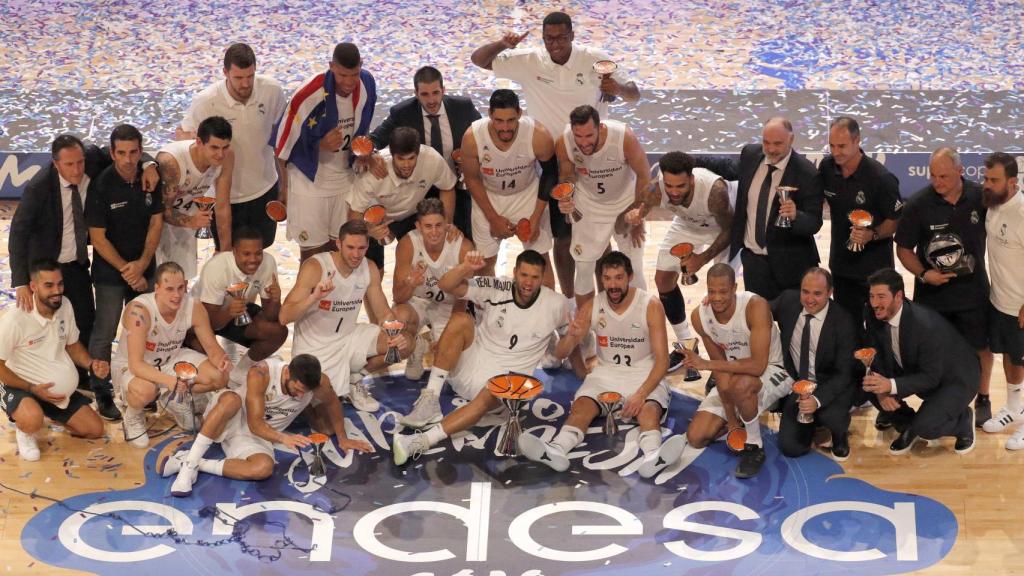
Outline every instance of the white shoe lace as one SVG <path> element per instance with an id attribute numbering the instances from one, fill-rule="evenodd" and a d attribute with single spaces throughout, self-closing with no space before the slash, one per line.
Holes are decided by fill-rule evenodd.
<path id="1" fill-rule="evenodd" d="M 425 435 L 421 432 L 416 432 L 413 436 L 412 440 L 409 442 L 408 449 L 413 460 L 418 460 L 429 448 Z"/>

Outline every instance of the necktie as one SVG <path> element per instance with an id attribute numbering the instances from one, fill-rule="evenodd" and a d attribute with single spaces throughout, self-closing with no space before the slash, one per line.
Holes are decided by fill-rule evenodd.
<path id="1" fill-rule="evenodd" d="M 763 248 L 766 246 L 766 227 L 767 213 L 769 194 L 772 182 L 772 175 L 777 168 L 773 165 L 767 164 L 768 171 L 761 185 L 759 194 L 756 214 L 755 233 L 755 239 L 758 245 Z"/>
<path id="2" fill-rule="evenodd" d="M 74 229 L 76 245 L 76 260 L 79 264 L 88 265 L 87 244 L 87 230 L 84 218 L 84 212 L 81 197 L 78 186 L 70 183 L 69 187 L 71 191 L 71 205 L 73 217 Z"/>
<path id="3" fill-rule="evenodd" d="M 810 324 L 813 317 L 810 313 L 804 315 L 805 320 L 801 337 L 800 346 L 800 354 L 798 376 L 799 379 L 807 379 L 809 376 L 809 360 L 810 344 L 811 328 Z"/>
<path id="4" fill-rule="evenodd" d="M 431 126 L 430 133 L 430 144 L 440 155 L 444 156 L 442 138 L 438 115 L 434 114 L 430 114 L 428 117 Z"/>
<path id="5" fill-rule="evenodd" d="M 895 360 L 901 369 L 902 367 L 902 362 L 899 347 L 899 334 L 898 327 L 890 324 L 890 336 L 893 354 Z"/>

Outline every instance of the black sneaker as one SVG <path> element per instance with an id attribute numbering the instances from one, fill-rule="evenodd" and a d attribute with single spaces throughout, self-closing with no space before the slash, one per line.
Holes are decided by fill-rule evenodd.
<path id="1" fill-rule="evenodd" d="M 716 380 L 714 376 L 709 376 L 709 377 L 705 384 L 705 395 L 707 396 L 710 392 L 716 385 Z"/>
<path id="2" fill-rule="evenodd" d="M 954 449 L 957 454 L 966 454 L 973 450 L 975 443 L 976 412 L 967 407 L 967 409 L 970 413 L 970 417 L 966 418 L 961 431 L 957 434 Z"/>
<path id="3" fill-rule="evenodd" d="M 834 460 L 842 462 L 848 460 L 850 453 L 850 448 L 848 439 L 845 435 L 839 436 L 833 435 L 831 453 Z"/>
<path id="4" fill-rule="evenodd" d="M 751 478 L 759 473 L 765 461 L 765 452 L 762 446 L 753 445 L 748 443 L 744 445 L 744 448 L 740 455 L 740 461 L 734 473 L 737 478 L 746 479 Z"/>
<path id="5" fill-rule="evenodd" d="M 918 438 L 909 428 L 901 433 L 891 444 L 889 450 L 890 454 L 899 455 L 909 452 Z"/>
<path id="6" fill-rule="evenodd" d="M 875 420 L 874 427 L 878 430 L 886 430 L 893 427 L 893 414 L 890 412 L 879 410 Z"/>
<path id="7" fill-rule="evenodd" d="M 97 411 L 101 418 L 108 421 L 119 421 L 123 418 L 121 414 L 114 404 L 112 398 L 109 396 L 100 396 L 96 397 Z"/>
<path id="8" fill-rule="evenodd" d="M 674 350 L 670 352 L 669 359 L 669 365 L 667 371 L 670 373 L 675 371 L 682 367 L 685 357 L 682 353 Z"/>
<path id="9" fill-rule="evenodd" d="M 974 404 L 974 408 L 976 427 L 981 428 L 985 422 L 991 419 L 992 413 L 990 397 L 987 395 L 981 395 L 979 394 L 975 400 Z"/>
<path id="10" fill-rule="evenodd" d="M 146 405 L 144 409 L 147 412 L 154 413 L 158 411 L 158 402 L 157 400 L 153 400 L 153 401 Z"/>

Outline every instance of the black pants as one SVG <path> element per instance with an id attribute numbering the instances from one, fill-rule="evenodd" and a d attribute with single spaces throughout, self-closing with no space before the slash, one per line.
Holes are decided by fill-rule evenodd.
<path id="1" fill-rule="evenodd" d="M 964 390 L 948 386 L 939 389 L 930 394 L 928 398 L 924 399 L 920 407 L 916 412 L 901 400 L 901 407 L 894 412 L 892 418 L 894 427 L 901 432 L 909 427 L 915 436 L 928 440 L 936 439 L 946 436 L 956 436 L 967 429 L 970 424 L 971 414 L 969 407 L 974 395 Z M 880 410 L 876 396 L 871 394 L 871 402 Z"/>
<path id="2" fill-rule="evenodd" d="M 130 301 L 141 294 L 130 288 L 127 284 L 123 282 L 119 284 L 96 284 L 96 316 L 93 333 L 88 343 L 88 350 L 92 358 L 109 362 L 111 358 L 112 346 L 112 341 L 116 336 L 121 319 L 124 306 Z M 112 389 L 110 377 L 103 379 L 93 377 L 90 381 L 90 387 L 97 396 L 112 396 Z"/>
<path id="3" fill-rule="evenodd" d="M 414 229 L 418 217 L 415 213 L 402 220 L 393 222 L 389 225 L 389 229 L 396 242 L 402 238 L 410 231 Z M 383 276 L 384 272 L 384 247 L 374 239 L 370 237 L 369 244 L 365 257 L 369 260 L 375 263 Z"/>
<path id="4" fill-rule="evenodd" d="M 834 288 L 833 297 L 834 301 L 848 312 L 858 325 L 863 325 L 865 310 L 869 301 L 869 289 L 866 282 L 866 278 L 861 279 L 837 276 L 833 276 L 833 283 Z"/>
<path id="5" fill-rule="evenodd" d="M 781 452 L 788 457 L 799 457 L 809 452 L 816 426 L 822 426 L 829 429 L 832 433 L 833 438 L 845 437 L 848 432 L 851 419 L 849 410 L 850 406 L 850 393 L 845 393 L 838 396 L 831 402 L 814 413 L 814 423 L 804 424 L 797 421 L 799 395 L 791 394 L 784 401 L 783 410 L 778 435 L 779 447 Z"/>
<path id="6" fill-rule="evenodd" d="M 743 267 L 743 277 L 745 290 L 755 293 L 769 301 L 773 300 L 787 287 L 778 285 L 772 274 L 767 256 L 756 254 L 743 247 L 740 254 Z"/>
<path id="7" fill-rule="evenodd" d="M 455 193 L 456 201 L 453 219 L 453 223 L 462 233 L 464 237 L 472 241 L 471 208 L 472 204 L 470 195 L 468 191 L 456 188 Z"/>
<path id="8" fill-rule="evenodd" d="M 79 331 L 79 340 L 84 346 L 88 346 L 95 321 L 95 302 L 93 292 L 93 286 L 88 267 L 72 262 L 60 265 L 64 283 L 64 296 L 67 297 L 73 307 L 76 324 Z M 81 383 L 89 382 L 86 369 L 78 368 Z"/>
<path id="9" fill-rule="evenodd" d="M 231 226 L 232 232 L 243 226 L 249 226 L 254 228 L 260 233 L 265 250 L 274 244 L 278 223 L 270 219 L 266 212 L 266 206 L 269 202 L 278 199 L 278 186 L 276 182 L 265 194 L 252 200 L 231 205 Z M 220 243 L 215 218 L 211 225 L 216 249 L 220 251 Z"/>

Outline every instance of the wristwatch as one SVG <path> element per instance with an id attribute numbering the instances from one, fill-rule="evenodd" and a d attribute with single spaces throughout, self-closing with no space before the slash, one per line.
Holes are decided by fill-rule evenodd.
<path id="1" fill-rule="evenodd" d="M 929 269 L 924 269 L 921 273 L 917 275 L 917 279 L 921 281 L 923 283 L 927 283 L 925 279 L 925 275 L 928 270 Z"/>

